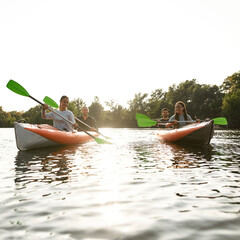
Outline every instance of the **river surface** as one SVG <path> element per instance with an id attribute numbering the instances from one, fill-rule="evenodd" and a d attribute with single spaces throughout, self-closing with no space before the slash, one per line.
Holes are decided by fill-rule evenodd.
<path id="1" fill-rule="evenodd" d="M 0 240 L 13 239 L 36 240 L 47 239 L 68 240 L 72 239 L 91 240 L 171 240 L 175 239 L 182 240 L 240 240 L 240 131 L 222 130 L 217 130 L 209 146 L 203 147 L 180 146 L 173 144 L 161 143 L 154 134 L 155 129 L 99 129 L 103 134 L 110 137 L 113 144 L 99 144 L 92 142 L 77 146 L 52 148 L 27 151 L 20 151 L 15 147 L 14 129 L 0 129 L 0 236 Z"/>

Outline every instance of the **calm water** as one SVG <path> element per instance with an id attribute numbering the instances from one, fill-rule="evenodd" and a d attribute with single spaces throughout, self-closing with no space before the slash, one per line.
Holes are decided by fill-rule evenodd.
<path id="1" fill-rule="evenodd" d="M 72 147 L 62 147 L 24 152 L 17 149 L 15 145 L 14 129 L 0 129 L 0 160 L 1 164 L 0 173 L 0 239 L 60 239 L 68 239 L 101 240 L 106 239 L 135 240 L 161 239 L 165 240 L 180 239 L 209 239 L 213 240 L 240 239 L 240 131 L 216 131 L 210 146 L 203 148 L 191 147 L 160 143 L 153 133 L 154 129 L 101 129 L 102 134 L 112 137 L 112 145 L 99 145 L 94 142 Z"/>

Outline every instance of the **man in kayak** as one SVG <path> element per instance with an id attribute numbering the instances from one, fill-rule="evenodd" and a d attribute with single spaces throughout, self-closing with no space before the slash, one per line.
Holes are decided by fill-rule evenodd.
<path id="1" fill-rule="evenodd" d="M 167 127 L 180 128 L 188 124 L 192 124 L 190 123 L 194 121 L 192 119 L 187 113 L 187 111 L 185 103 L 181 101 L 178 101 L 175 105 L 175 113 L 174 115 L 170 117 L 169 121 L 171 122 L 169 123 L 167 123 L 166 126 Z M 199 118 L 198 120 L 197 118 L 196 122 L 200 122 Z"/>
<path id="2" fill-rule="evenodd" d="M 79 119 L 80 120 L 90 126 L 92 128 L 87 127 L 87 126 L 80 122 L 79 124 L 80 128 L 84 129 L 86 131 L 98 131 L 98 130 L 95 118 L 91 116 L 88 115 L 89 111 L 88 107 L 87 106 L 83 106 L 81 110 L 82 114 Z"/>
<path id="3" fill-rule="evenodd" d="M 75 120 L 74 117 L 73 113 L 69 110 L 67 109 L 69 102 L 69 98 L 66 96 L 62 96 L 60 100 L 60 105 L 59 110 L 54 111 L 57 113 L 52 112 L 46 113 L 46 109 L 48 109 L 48 105 L 45 104 L 43 107 L 42 114 L 42 118 L 45 119 L 52 119 L 53 121 L 53 126 L 58 129 L 61 130 L 72 132 L 75 130 L 73 129 L 78 127 L 78 125 Z M 59 116 L 57 115 L 60 115 L 72 122 L 74 124 L 71 124 Z"/>
<path id="4" fill-rule="evenodd" d="M 157 125 L 159 128 L 165 128 L 166 122 L 170 121 L 169 120 L 169 109 L 167 108 L 163 108 L 161 113 L 162 115 L 162 117 L 159 121 Z"/>

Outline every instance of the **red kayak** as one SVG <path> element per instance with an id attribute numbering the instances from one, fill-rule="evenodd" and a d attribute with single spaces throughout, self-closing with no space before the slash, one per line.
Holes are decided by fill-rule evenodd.
<path id="1" fill-rule="evenodd" d="M 206 122 L 198 123 L 187 125 L 183 127 L 178 129 L 174 129 L 166 130 L 161 129 L 156 133 L 159 138 L 164 141 L 171 142 L 187 143 L 196 144 L 200 144 L 205 145 L 210 143 L 210 141 L 213 136 L 214 129 L 213 128 L 213 121 L 208 121 Z"/>
<path id="2" fill-rule="evenodd" d="M 16 140 L 17 146 L 19 150 L 28 150 L 34 148 L 39 148 L 60 145 L 70 145 L 81 144 L 90 141 L 95 140 L 84 132 L 68 132 L 59 130 L 47 124 L 37 124 L 19 123 L 15 122 L 14 124 Z M 95 131 L 90 133 L 95 137 L 98 135 Z"/>

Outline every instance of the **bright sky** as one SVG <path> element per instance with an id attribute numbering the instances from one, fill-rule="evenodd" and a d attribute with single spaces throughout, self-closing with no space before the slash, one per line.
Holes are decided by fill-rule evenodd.
<path id="1" fill-rule="evenodd" d="M 201 84 L 212 84 L 221 85 L 225 78 L 240 70 L 240 0 L 99 0 L 0 0 L 0 104 L 4 111 L 21 110 L 25 111 L 38 104 L 31 99 L 15 94 L 5 87 L 7 83 L 11 78 L 20 84 L 34 97 L 41 101 L 46 95 L 58 102 L 62 95 L 68 95 L 70 99 L 81 98 L 90 105 L 95 96 L 99 96 L 101 103 L 112 100 L 126 107 L 128 101 L 133 99 L 135 93 L 150 93 L 156 89 L 161 88 L 166 91 L 170 85 L 195 78 Z"/>

